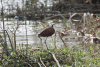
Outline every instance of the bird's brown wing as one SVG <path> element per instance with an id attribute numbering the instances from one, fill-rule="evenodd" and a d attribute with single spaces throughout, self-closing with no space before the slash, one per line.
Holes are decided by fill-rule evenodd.
<path id="1" fill-rule="evenodd" d="M 40 35 L 45 37 L 46 36 L 51 36 L 53 34 L 54 30 L 52 27 L 49 27 L 45 29 L 40 33 Z"/>

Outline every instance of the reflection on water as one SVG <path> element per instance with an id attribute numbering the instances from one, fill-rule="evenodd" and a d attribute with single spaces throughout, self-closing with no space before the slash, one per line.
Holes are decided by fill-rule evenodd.
<path id="1" fill-rule="evenodd" d="M 21 25 L 20 24 L 16 32 L 16 41 L 17 45 L 21 44 L 24 43 L 22 44 L 27 44 L 26 37 L 26 31 L 27 29 L 28 40 L 28 44 L 32 46 L 37 45 L 41 43 L 40 40 L 37 35 L 41 32 L 44 28 L 41 22 L 39 21 L 26 21 L 27 25 L 25 25 L 25 21 L 18 21 L 19 25 L 20 23 Z M 5 28 L 8 32 L 12 40 L 13 40 L 13 33 L 15 29 L 17 26 L 17 22 L 13 21 L 5 21 Z M 73 33 L 71 33 L 71 36 L 69 36 L 63 37 L 63 41 L 64 39 L 66 43 L 70 46 L 72 46 L 77 44 L 80 42 L 76 41 L 79 39 L 75 36 L 77 35 Z M 67 26 L 62 23 L 56 23 L 55 25 L 55 29 L 56 31 L 60 31 L 65 30 L 66 27 Z M 51 36 L 53 37 L 48 37 L 47 40 L 47 44 L 50 45 L 54 45 L 54 39 L 55 35 Z M 58 35 L 57 33 L 56 41 L 56 45 L 59 45 L 57 46 L 62 45 L 63 45 L 63 44 L 61 40 L 58 36 Z M 48 19 L 47 23 L 43 24 L 46 25 L 47 25 L 47 26 L 52 24 L 53 21 L 49 20 Z M 0 22 L 0 27 L 1 25 L 0 30 L 2 30 L 2 26 L 4 26 L 2 24 L 4 23 Z M 45 37 L 42 37 L 42 41 L 43 39 L 42 43 L 44 43 L 45 39 Z M 2 33 L 1 35 L 3 35 Z M 8 42 L 8 39 L 7 40 Z"/>

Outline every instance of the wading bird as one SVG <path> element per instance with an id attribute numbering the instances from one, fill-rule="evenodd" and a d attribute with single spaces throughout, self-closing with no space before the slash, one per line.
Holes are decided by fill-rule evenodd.
<path id="1" fill-rule="evenodd" d="M 53 25 L 46 28 L 39 34 L 38 35 L 38 36 L 41 40 L 42 43 L 42 39 L 39 37 L 46 37 L 45 43 L 48 50 L 48 48 L 46 43 L 47 37 L 51 36 L 55 33 L 55 29 L 53 28 L 55 24 L 51 24 Z"/>

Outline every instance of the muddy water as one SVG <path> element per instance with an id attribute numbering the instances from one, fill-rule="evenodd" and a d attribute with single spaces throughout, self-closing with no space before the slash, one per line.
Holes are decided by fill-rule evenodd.
<path id="1" fill-rule="evenodd" d="M 37 45 L 41 44 L 40 40 L 37 35 L 45 28 L 43 26 L 47 27 L 48 26 L 52 25 L 53 21 L 52 20 L 48 20 L 47 23 L 42 23 L 39 21 L 26 21 L 27 24 L 25 26 L 25 21 L 17 21 L 11 20 L 13 21 L 5 21 L 5 28 L 8 32 L 13 42 L 13 35 L 14 37 L 13 33 L 15 29 L 17 26 L 17 24 L 20 24 L 16 32 L 16 41 L 17 47 L 18 45 L 24 43 L 22 44 L 27 44 L 26 33 L 28 38 L 28 42 L 29 46 L 33 47 Z M 79 43 L 78 41 L 78 37 L 77 39 L 76 34 L 72 33 L 71 32 L 71 36 L 66 36 L 63 38 L 66 44 L 67 43 L 70 47 Z M 63 45 L 63 43 L 59 37 L 58 38 L 58 33 L 55 40 L 54 38 L 55 36 L 54 34 L 52 37 L 48 37 L 47 40 L 47 44 L 50 45 L 54 45 L 54 39 L 55 41 L 57 46 L 59 46 Z M 66 26 L 65 24 L 61 23 L 55 23 L 55 27 L 54 27 L 56 31 L 60 31 L 65 30 Z M 2 30 L 3 24 L 0 20 L 0 30 Z M 44 44 L 45 38 L 46 37 L 42 37 L 42 44 Z M 8 44 L 9 42 L 7 37 L 7 39 Z M 2 32 L 1 35 L 3 35 Z M 26 32 L 27 30 L 27 33 Z"/>

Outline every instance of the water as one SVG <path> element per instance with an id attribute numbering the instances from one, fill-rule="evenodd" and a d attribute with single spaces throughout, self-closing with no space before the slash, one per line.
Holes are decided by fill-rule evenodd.
<path id="1" fill-rule="evenodd" d="M 44 29 L 42 25 L 41 26 L 41 22 L 37 21 L 26 21 L 27 25 L 23 25 L 25 24 L 25 21 L 18 21 L 18 23 L 21 23 L 21 26 L 20 24 L 16 32 L 16 44 L 18 45 L 19 44 L 23 44 L 21 43 L 26 44 L 27 44 L 26 37 L 26 29 L 27 29 L 28 43 L 28 44 L 32 45 L 36 44 L 40 44 L 40 40 L 37 35 Z M 17 25 L 17 22 L 15 21 L 11 20 L 13 21 L 5 21 L 5 28 L 8 32 L 11 38 L 12 40 L 14 35 L 13 34 L 16 29 Z M 51 37 L 48 37 L 47 40 L 47 44 L 52 44 L 52 42 L 53 42 Z M 2 30 L 3 24 L 1 20 L 0 22 L 0 27 L 1 25 L 0 30 Z M 44 25 L 51 25 L 52 24 L 51 21 L 47 21 L 49 22 Z M 58 30 L 59 28 L 60 24 L 59 26 L 57 23 L 56 28 L 57 26 L 58 25 Z M 43 43 L 45 39 L 43 36 L 42 40 L 43 38 Z M 4 33 L 0 34 L 3 35 L 3 34 Z M 54 36 L 55 35 L 51 36 L 54 37 Z"/>
<path id="2" fill-rule="evenodd" d="M 46 47 L 44 43 L 45 39 L 45 37 L 42 37 L 42 44 L 41 42 L 38 36 L 38 35 L 44 28 L 45 27 L 51 26 L 53 23 L 53 21 L 51 20 L 49 20 L 45 23 L 43 23 L 39 21 L 26 21 L 27 25 L 25 25 L 25 21 L 18 21 L 18 22 L 13 19 L 12 21 L 5 21 L 5 28 L 8 32 L 13 43 L 14 38 L 14 34 L 13 34 L 15 30 L 16 30 L 16 41 L 17 46 L 19 46 L 19 44 L 23 44 L 21 43 L 26 44 L 27 44 L 26 34 L 26 30 L 27 30 L 27 34 L 29 47 L 39 47 L 41 45 L 44 47 Z M 71 47 L 75 46 L 81 42 L 79 41 L 76 32 L 77 34 L 77 31 L 73 29 L 71 30 L 69 30 L 70 36 L 65 36 L 62 38 L 66 44 L 70 47 Z M 54 42 L 56 42 L 56 46 L 61 47 L 59 46 L 64 45 L 60 38 L 58 34 L 56 34 L 56 39 L 54 39 L 55 35 L 53 35 L 50 37 L 48 37 L 46 42 L 48 46 L 50 45 L 54 45 Z M 66 29 L 66 25 L 63 23 L 55 23 L 55 27 L 54 25 L 55 30 L 61 32 L 61 31 Z M 2 30 L 3 24 L 1 20 L 0 23 L 0 30 Z M 16 29 L 16 26 L 17 28 L 17 24 L 20 24 L 17 30 Z M 7 37 L 8 46 L 9 45 L 9 41 Z M 3 36 L 3 33 L 0 34 Z"/>
<path id="3" fill-rule="evenodd" d="M 25 4 L 27 0 L 2 0 L 2 3 L 5 9 L 9 8 L 9 5 L 13 5 L 14 8 L 17 8 L 17 3 L 20 9 L 21 8 L 22 8 Z M 47 6 L 49 6 L 53 5 L 53 1 L 53 0 L 47 0 Z M 40 0 L 36 3 L 39 5 L 41 5 L 41 3 L 45 5 L 45 0 Z M 1 0 L 0 3 L 0 10 L 2 8 L 1 4 Z M 54 1 L 54 2 L 58 2 L 56 1 Z M 24 2 L 23 3 L 23 1 L 24 1 Z"/>

